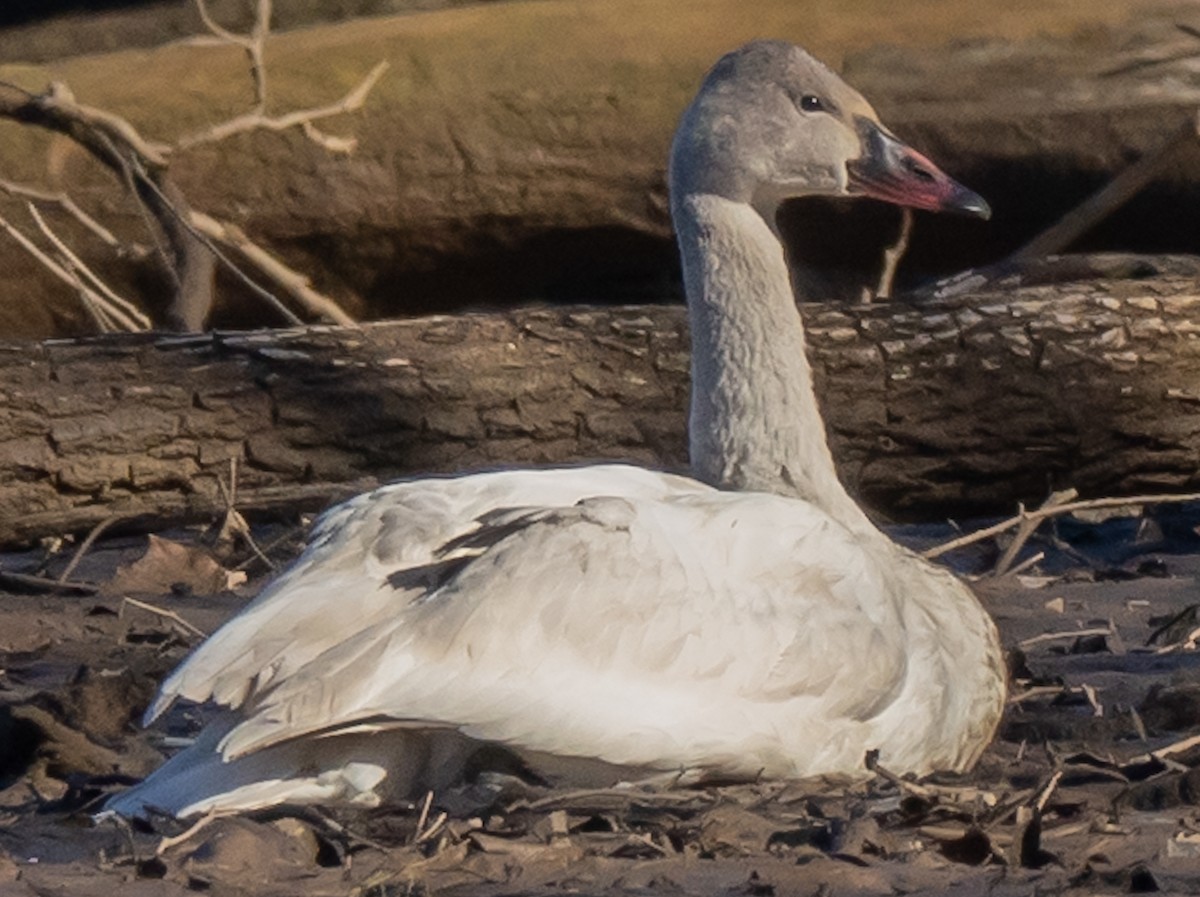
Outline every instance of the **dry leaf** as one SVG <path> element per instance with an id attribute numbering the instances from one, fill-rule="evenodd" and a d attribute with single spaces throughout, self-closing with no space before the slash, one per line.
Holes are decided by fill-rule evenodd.
<path id="1" fill-rule="evenodd" d="M 104 590 L 108 594 L 161 594 L 182 589 L 196 595 L 208 595 L 224 591 L 244 581 L 245 574 L 240 571 L 230 572 L 218 563 L 205 549 L 150 535 L 146 553 L 132 564 L 121 566 Z"/>

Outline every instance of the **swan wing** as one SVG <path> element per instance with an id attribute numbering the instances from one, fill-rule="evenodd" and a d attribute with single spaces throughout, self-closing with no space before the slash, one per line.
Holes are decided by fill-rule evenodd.
<path id="1" fill-rule="evenodd" d="M 687 478 L 626 465 L 613 464 L 571 468 L 495 471 L 455 477 L 429 477 L 394 483 L 363 494 L 329 510 L 316 522 L 305 553 L 243 610 L 205 641 L 165 680 L 145 716 L 147 725 L 180 697 L 199 703 L 209 701 L 235 708 L 277 679 L 286 679 L 318 656 L 395 616 L 409 600 L 407 592 L 385 585 L 399 576 L 418 583 L 423 575 L 434 576 L 445 561 L 435 552 L 478 526 L 477 519 L 501 507 L 570 505 L 590 495 L 657 496 L 705 491 L 709 488 Z"/>
<path id="2" fill-rule="evenodd" d="M 388 724 L 454 728 L 469 736 L 528 750 L 642 767 L 712 767 L 794 774 L 799 763 L 823 764 L 820 753 L 850 739 L 897 696 L 906 676 L 903 627 L 885 570 L 858 546 L 854 535 L 809 504 L 775 496 L 695 490 L 650 497 L 593 497 L 562 507 L 494 509 L 477 526 L 432 553 L 449 561 L 418 586 L 404 567 L 376 580 L 375 589 L 393 593 L 392 612 L 262 688 L 243 708 L 245 719 L 225 736 L 220 748 L 229 759 L 297 737 Z"/>

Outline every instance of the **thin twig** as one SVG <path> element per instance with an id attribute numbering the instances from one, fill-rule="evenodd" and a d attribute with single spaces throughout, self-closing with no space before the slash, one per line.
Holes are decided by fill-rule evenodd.
<path id="1" fill-rule="evenodd" d="M 253 554 L 232 568 L 232 571 L 243 571 L 251 565 L 255 560 L 261 560 L 266 563 L 269 569 L 277 569 L 277 564 L 270 559 L 267 553 L 294 537 L 296 533 L 305 529 L 305 525 L 290 527 L 281 535 L 259 548 L 259 554 Z"/>
<path id="2" fill-rule="evenodd" d="M 151 192 L 155 193 L 157 197 L 182 226 L 205 245 L 224 266 L 249 289 L 273 307 L 292 326 L 303 326 L 303 321 L 292 312 L 274 295 L 251 278 L 230 260 L 228 256 L 215 245 L 214 241 L 197 226 L 197 222 L 209 217 L 195 211 L 187 216 L 182 215 L 170 200 L 149 177 L 135 158 L 132 162 L 136 174 Z"/>
<path id="3" fill-rule="evenodd" d="M 1011 575 L 1016 576 L 1022 573 L 1035 565 L 1045 559 L 1045 551 L 1040 551 L 1021 562 L 1008 571 Z"/>
<path id="4" fill-rule="evenodd" d="M 190 633 L 200 638 L 205 638 L 207 634 L 202 630 L 187 621 L 175 612 L 127 596 L 123 598 L 122 608 L 126 603 L 172 621 L 182 627 Z"/>
<path id="5" fill-rule="evenodd" d="M 918 783 L 906 780 L 879 764 L 875 756 L 875 752 L 870 752 L 867 757 L 866 765 L 869 770 L 901 790 L 926 798 L 934 797 L 933 792 L 928 788 Z"/>
<path id="6" fill-rule="evenodd" d="M 1061 769 L 1056 769 L 1046 784 L 1041 790 L 1032 804 L 1032 807 L 1039 816 L 1044 813 L 1045 808 L 1058 785 L 1061 779 L 1063 774 Z"/>
<path id="7" fill-rule="evenodd" d="M 1083 694 L 1083 690 L 1079 687 L 1052 685 L 1054 686 L 1034 686 L 1017 693 L 1010 693 L 1006 700 L 1006 704 L 1013 705 L 1023 703 L 1027 701 L 1045 697 L 1060 697 L 1064 695 L 1070 695 Z"/>
<path id="8" fill-rule="evenodd" d="M 254 539 L 249 525 L 244 517 L 236 508 L 238 484 L 238 460 L 236 456 L 230 458 L 229 486 L 227 487 L 221 478 L 217 477 L 217 484 L 227 505 L 218 539 L 230 539 L 235 535 L 242 538 L 253 554 L 271 570 L 277 569 L 277 565 L 261 550 Z"/>
<path id="9" fill-rule="evenodd" d="M 875 296 L 878 301 L 886 300 L 891 298 L 898 266 L 908 248 L 913 228 L 914 216 L 912 210 L 903 206 L 901 226 L 899 233 L 895 242 L 884 250 L 884 262 Z"/>
<path id="10" fill-rule="evenodd" d="M 1126 761 L 1126 765 L 1148 762 L 1153 760 L 1160 762 L 1172 762 L 1167 759 L 1176 754 L 1183 753 L 1200 746 L 1200 733 L 1134 757 Z"/>
<path id="11" fill-rule="evenodd" d="M 149 164 L 165 168 L 172 146 L 144 138 L 129 121 L 108 111 L 78 103 L 68 86 L 62 82 L 53 82 L 48 93 L 36 98 L 40 105 L 55 111 L 62 117 L 92 127 L 96 133 L 102 134 L 111 139 L 115 139 L 146 159 Z"/>
<path id="12" fill-rule="evenodd" d="M 0 227 L 47 270 L 64 283 L 73 288 L 80 297 L 85 309 L 101 329 L 106 331 L 112 329 L 100 309 L 104 304 L 102 299 L 76 276 L 30 240 L 25 234 L 0 215 Z"/>
<path id="13" fill-rule="evenodd" d="M 434 795 L 433 791 L 429 790 L 424 798 L 417 822 L 415 832 L 417 839 L 423 830 L 429 814 Z"/>
<path id="14" fill-rule="evenodd" d="M 1021 516 L 1025 518 L 1019 525 L 1013 539 L 998 561 L 992 575 L 998 577 L 1005 575 L 1028 540 L 1040 525 L 1042 521 L 1028 517 L 1023 506 L 1019 509 Z M 1043 510 L 1062 505 L 1077 498 L 1079 493 L 1074 488 L 1065 490 L 1053 492 L 1038 509 Z"/>
<path id="15" fill-rule="evenodd" d="M 341 325 L 354 327 L 358 324 L 335 301 L 314 289 L 308 277 L 287 266 L 251 240 L 241 229 L 200 212 L 193 211 L 189 222 L 202 237 L 218 242 L 233 249 L 270 280 L 278 285 L 296 300 L 306 310 Z M 291 318 L 293 324 L 303 323 L 272 296 L 276 308 Z"/>
<path id="16" fill-rule="evenodd" d="M 448 814 L 443 810 L 433 822 L 425 830 L 420 832 L 413 843 L 416 844 L 422 844 L 432 839 L 441 829 L 448 819 Z"/>
<path id="17" fill-rule="evenodd" d="M 1085 683 L 1081 687 L 1084 694 L 1093 710 L 1093 717 L 1103 717 L 1104 713 L 1103 706 L 1098 699 L 1095 687 Z"/>
<path id="18" fill-rule="evenodd" d="M 201 132 L 183 137 L 177 141 L 177 148 L 187 149 L 198 145 L 220 141 L 237 134 L 259 130 L 282 131 L 311 124 L 315 121 L 356 111 L 362 108 L 370 92 L 389 67 L 387 61 L 382 61 L 371 70 L 360 83 L 339 100 L 325 106 L 295 111 L 272 117 L 260 111 L 253 111 L 233 118 Z M 342 152 L 352 151 L 356 144 L 352 142 L 325 143 L 323 134 L 315 130 L 308 135 L 331 150 Z"/>
<path id="19" fill-rule="evenodd" d="M 1069 640 L 1080 637 L 1099 636 L 1110 636 L 1114 633 L 1110 626 L 1109 628 L 1095 628 L 1048 633 L 1043 634 L 1022 640 L 1018 644 L 1018 648 L 1025 648 L 1034 645 L 1048 642 Z"/>
<path id="20" fill-rule="evenodd" d="M 83 262 L 49 226 L 32 202 L 27 205 L 30 213 L 41 232 L 66 260 L 74 271 L 85 278 L 99 295 L 97 301 L 102 301 L 103 311 L 120 325 L 120 329 L 135 332 L 149 330 L 152 325 L 150 319 L 130 302 L 117 294 Z"/>
<path id="21" fill-rule="evenodd" d="M 118 522 L 127 519 L 129 515 L 116 514 L 106 519 L 97 524 L 92 528 L 76 550 L 66 566 L 56 580 L 60 583 L 66 583 L 69 579 L 70 575 L 76 568 L 98 537 L 111 526 Z"/>
<path id="22" fill-rule="evenodd" d="M 61 192 L 51 192 L 6 180 L 0 178 L 0 190 L 11 196 L 21 198 L 45 205 L 54 205 L 66 212 L 111 248 L 122 252 L 123 245 L 113 233 L 102 225 L 75 203 L 68 194 Z M 145 253 L 145 247 L 132 246 L 133 254 Z"/>
<path id="23" fill-rule="evenodd" d="M 1051 226 L 1008 257 L 1007 262 L 1019 262 L 1054 254 L 1066 248 L 1080 236 L 1130 200 L 1148 184 L 1169 168 L 1181 147 L 1195 144 L 1200 134 L 1200 113 L 1196 113 L 1173 135 L 1158 148 L 1148 153 L 1122 171 L 1102 188 L 1094 193 Z"/>
<path id="24" fill-rule="evenodd" d="M 223 816 L 233 815 L 232 811 L 219 811 L 214 807 L 188 828 L 178 835 L 163 837 L 155 850 L 155 856 L 160 857 L 170 848 L 189 840 L 217 819 Z"/>
<path id="25" fill-rule="evenodd" d="M 339 836 L 349 842 L 358 843 L 384 853 L 389 853 L 389 849 L 381 843 L 372 840 L 358 833 L 321 812 L 314 807 L 299 808 L 297 815 L 313 820 Z"/>
<path id="26" fill-rule="evenodd" d="M 922 552 L 921 556 L 927 559 L 933 559 L 949 552 L 1000 534 L 1027 520 L 1045 520 L 1077 511 L 1128 507 L 1138 505 L 1178 503 L 1200 500 L 1200 493 L 1181 494 L 1157 494 L 1115 498 L 1094 499 L 1070 503 L 1023 513 L 994 525 L 973 532 Z"/>
<path id="27" fill-rule="evenodd" d="M 258 0 L 254 24 L 249 35 L 240 35 L 225 28 L 217 23 L 208 10 L 206 0 L 196 0 L 196 5 L 203 24 L 214 36 L 227 43 L 243 48 L 249 60 L 255 95 L 255 109 L 261 111 L 265 109 L 267 97 L 267 75 L 264 57 L 266 40 L 269 34 L 272 0 Z"/>
<path id="28" fill-rule="evenodd" d="M 1194 650 L 1200 638 L 1200 627 L 1197 627 L 1188 633 L 1184 638 L 1170 644 L 1162 646 L 1156 649 L 1155 654 L 1168 654 Z"/>

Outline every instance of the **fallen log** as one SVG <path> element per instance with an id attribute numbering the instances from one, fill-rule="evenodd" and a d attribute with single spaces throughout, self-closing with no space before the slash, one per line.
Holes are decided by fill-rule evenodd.
<path id="1" fill-rule="evenodd" d="M 86 529 L 114 515 L 143 516 L 155 523 L 209 517 L 225 507 L 220 481 L 238 459 L 238 508 L 244 511 L 313 508 L 372 482 L 418 472 L 459 471 L 503 464 L 617 459 L 684 468 L 688 348 L 684 309 L 666 306 L 575 309 L 540 308 L 498 313 L 384 322 L 356 328 L 318 328 L 180 337 L 145 335 L 0 345 L 0 545 Z M 997 287 L 971 296 L 942 295 L 920 303 L 804 306 L 825 415 L 842 478 L 873 512 L 895 518 L 932 519 L 1013 509 L 1016 500 L 1039 501 L 1050 489 L 1073 486 L 1086 496 L 1196 489 L 1200 475 L 1200 296 L 1195 259 L 1103 259 L 1101 279 Z"/>

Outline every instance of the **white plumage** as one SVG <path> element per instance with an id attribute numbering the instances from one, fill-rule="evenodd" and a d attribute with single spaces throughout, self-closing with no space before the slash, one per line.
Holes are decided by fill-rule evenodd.
<path id="1" fill-rule="evenodd" d="M 821 424 L 781 246 L 773 231 L 773 205 L 782 194 L 866 192 L 928 208 L 981 209 L 981 201 L 885 133 L 862 98 L 794 46 L 759 42 L 719 62 L 681 125 L 672 157 L 672 194 L 694 332 L 692 457 L 701 481 L 623 465 L 497 472 L 400 482 L 350 500 L 323 516 L 303 557 L 169 676 L 146 716 L 151 721 L 178 698 L 228 707 L 195 744 L 108 807 L 127 816 L 155 808 L 179 816 L 290 803 L 373 803 L 451 786 L 500 750 L 521 770 L 549 780 L 600 783 L 661 773 L 752 778 L 864 773 L 864 753 L 878 749 L 883 763 L 901 772 L 967 768 L 987 744 L 1003 703 L 1004 682 L 994 626 L 968 590 L 947 573 L 922 561 L 879 534 L 838 484 Z M 823 100 L 816 119 L 804 96 Z"/>

